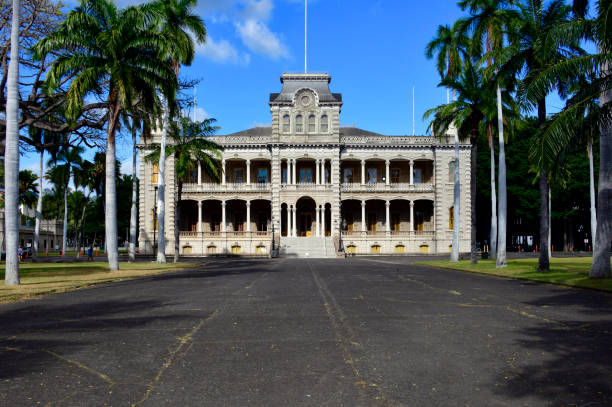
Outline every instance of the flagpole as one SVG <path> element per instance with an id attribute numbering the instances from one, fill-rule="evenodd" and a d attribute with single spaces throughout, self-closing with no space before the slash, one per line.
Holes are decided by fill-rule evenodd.
<path id="1" fill-rule="evenodd" d="M 307 0 L 305 0 L 305 43 L 305 47 L 304 54 L 305 52 L 304 59 L 304 73 L 307 73 Z"/>

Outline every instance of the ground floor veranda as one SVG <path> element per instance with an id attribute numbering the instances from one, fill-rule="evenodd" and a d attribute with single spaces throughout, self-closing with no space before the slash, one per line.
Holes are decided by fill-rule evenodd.
<path id="1" fill-rule="evenodd" d="M 337 219 L 329 202 L 316 203 L 311 197 L 303 197 L 294 202 L 283 202 L 280 206 L 280 230 L 273 230 L 271 201 L 266 199 L 230 199 L 226 200 L 214 199 L 201 200 L 185 199 L 180 204 L 180 252 L 184 255 L 269 255 L 272 251 L 272 241 L 273 235 L 277 238 L 276 247 L 284 237 L 333 237 L 337 248 L 348 254 L 386 254 L 447 253 L 452 239 L 452 232 L 446 230 L 436 233 L 434 226 L 434 201 L 426 199 L 390 199 L 346 199 L 341 201 L 340 214 L 335 223 L 339 228 L 333 227 L 333 219 Z M 469 241 L 462 242 L 461 247 L 469 251 Z M 169 240 L 167 247 L 171 251 L 175 247 Z M 155 249 L 152 245 L 142 253 Z"/>

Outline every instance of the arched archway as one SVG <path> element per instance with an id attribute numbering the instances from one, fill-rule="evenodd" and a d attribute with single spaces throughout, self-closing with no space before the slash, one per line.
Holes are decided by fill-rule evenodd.
<path id="1" fill-rule="evenodd" d="M 303 237 L 311 237 L 315 235 L 316 219 L 316 209 L 317 209 L 315 201 L 309 197 L 301 197 L 296 204 L 296 217 L 297 235 Z"/>

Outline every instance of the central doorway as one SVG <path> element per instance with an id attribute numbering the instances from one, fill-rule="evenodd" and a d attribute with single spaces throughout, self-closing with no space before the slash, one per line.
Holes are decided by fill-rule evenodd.
<path id="1" fill-rule="evenodd" d="M 314 200 L 308 197 L 303 198 L 299 199 L 296 205 L 297 211 L 297 235 L 301 237 L 311 237 L 314 235 L 314 231 L 316 227 L 316 218 L 315 214 L 316 206 Z"/>

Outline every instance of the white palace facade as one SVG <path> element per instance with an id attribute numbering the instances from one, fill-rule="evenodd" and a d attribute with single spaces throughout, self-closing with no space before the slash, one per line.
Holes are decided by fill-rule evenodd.
<path id="1" fill-rule="evenodd" d="M 198 167 L 184 182 L 180 213 L 180 253 L 186 255 L 270 255 L 273 251 L 289 256 L 334 257 L 338 255 L 448 253 L 451 245 L 454 222 L 453 196 L 454 138 L 450 133 L 440 137 L 410 136 L 387 136 L 353 127 L 340 127 L 340 114 L 343 103 L 341 94 L 330 92 L 328 74 L 282 74 L 282 92 L 270 94 L 271 126 L 257 127 L 229 135 L 210 137 L 223 146 L 222 159 L 223 176 L 220 183 L 211 182 Z M 140 159 L 139 253 L 151 254 L 155 251 L 156 223 L 157 166 Z M 462 143 L 460 147 L 461 199 L 460 252 L 470 252 L 470 147 Z M 174 252 L 174 226 L 176 183 L 173 157 L 168 157 L 166 164 L 166 249 L 169 255 Z M 143 155 L 147 154 L 148 145 L 140 145 Z"/>

